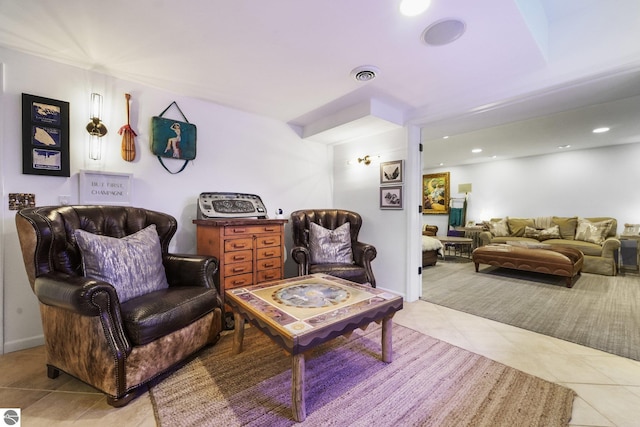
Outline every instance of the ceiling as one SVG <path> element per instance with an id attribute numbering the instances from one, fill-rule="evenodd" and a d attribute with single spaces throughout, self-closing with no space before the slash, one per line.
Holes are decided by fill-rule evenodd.
<path id="1" fill-rule="evenodd" d="M 552 152 L 562 142 L 571 141 L 572 149 L 640 141 L 638 125 L 621 124 L 638 110 L 638 99 L 621 101 L 621 111 L 613 101 L 640 95 L 640 3 L 635 0 L 431 0 L 430 8 L 420 16 L 404 17 L 398 11 L 399 0 L 353 0 L 327 1 L 293 0 L 253 1 L 192 0 L 181 2 L 166 0 L 66 0 L 58 3 L 45 0 L 0 0 L 0 46 L 39 56 L 283 121 L 310 140 L 334 144 L 409 124 L 421 126 L 427 151 L 425 166 L 462 164 L 489 160 L 494 155 L 503 158 Z M 450 44 L 432 46 L 420 39 L 427 26 L 447 18 L 463 21 L 466 32 Z M 376 79 L 366 82 L 355 81 L 350 72 L 363 64 L 379 68 Z M 612 131 L 589 141 L 584 131 L 595 121 L 611 122 Z M 601 103 L 608 117 L 594 107 L 545 119 L 539 117 Z M 469 150 L 480 144 L 484 150 L 481 156 L 472 155 Z"/>

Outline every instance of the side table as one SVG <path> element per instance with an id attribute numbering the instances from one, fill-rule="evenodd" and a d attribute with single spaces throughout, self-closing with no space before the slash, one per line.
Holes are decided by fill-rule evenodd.
<path id="1" fill-rule="evenodd" d="M 620 240 L 619 259 L 619 269 L 622 270 L 622 269 L 635 272 L 640 274 L 640 235 L 626 235 L 622 234 L 617 238 Z"/>
<path id="2" fill-rule="evenodd" d="M 473 244 L 472 249 L 475 249 L 480 246 L 480 240 L 479 235 L 483 230 L 483 226 L 467 226 L 463 227 L 455 227 L 454 229 L 458 231 L 465 231 L 465 237 L 473 239 Z"/>
<path id="3" fill-rule="evenodd" d="M 468 258 L 470 258 L 472 250 L 473 242 L 472 238 L 449 236 L 435 236 L 443 245 L 446 250 L 453 246 L 454 248 L 454 255 L 459 252 L 461 256 L 466 252 Z M 443 259 L 445 259 L 445 250 L 443 250 Z"/>

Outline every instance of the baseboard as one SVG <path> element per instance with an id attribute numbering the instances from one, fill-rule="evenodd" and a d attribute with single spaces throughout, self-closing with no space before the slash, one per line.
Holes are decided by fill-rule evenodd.
<path id="1" fill-rule="evenodd" d="M 6 342 L 4 344 L 4 353 L 9 353 L 34 347 L 39 346 L 44 344 L 44 335 L 36 336 L 24 339 Z"/>

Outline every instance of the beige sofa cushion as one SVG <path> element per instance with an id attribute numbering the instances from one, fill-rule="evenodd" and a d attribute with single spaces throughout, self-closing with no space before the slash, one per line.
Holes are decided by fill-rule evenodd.
<path id="1" fill-rule="evenodd" d="M 617 234 L 617 221 L 615 218 L 607 217 L 591 217 L 587 218 L 583 218 L 592 222 L 599 222 L 608 220 L 612 221 L 611 227 L 608 234 L 604 237 L 615 237 Z"/>
<path id="2" fill-rule="evenodd" d="M 537 229 L 546 229 L 551 227 L 554 225 L 552 216 L 546 216 L 542 217 L 538 217 L 534 218 L 534 222 L 536 230 Z"/>
<path id="3" fill-rule="evenodd" d="M 514 237 L 521 237 L 525 235 L 525 228 L 530 227 L 535 228 L 534 220 L 531 218 L 516 218 L 508 217 L 507 219 L 510 235 Z"/>
<path id="4" fill-rule="evenodd" d="M 578 217 L 559 217 L 553 216 L 552 220 L 554 224 L 559 226 L 560 234 L 563 239 L 570 240 L 574 240 L 577 226 Z"/>
<path id="5" fill-rule="evenodd" d="M 555 225 L 554 226 L 541 230 L 536 229 L 532 227 L 525 227 L 524 237 L 530 238 L 534 238 L 541 241 L 551 239 L 561 239 L 559 228 L 559 226 Z"/>
<path id="6" fill-rule="evenodd" d="M 505 237 L 510 235 L 508 224 L 508 217 L 503 219 L 496 220 L 492 219 L 490 222 L 485 222 L 484 224 L 493 237 Z"/>
<path id="7" fill-rule="evenodd" d="M 612 226 L 613 220 L 606 220 L 597 222 L 593 222 L 579 217 L 575 236 L 575 240 L 584 241 L 601 245 L 607 237 Z"/>

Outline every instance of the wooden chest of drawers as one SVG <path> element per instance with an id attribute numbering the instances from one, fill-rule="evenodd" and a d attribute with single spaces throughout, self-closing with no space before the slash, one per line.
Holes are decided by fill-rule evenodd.
<path id="1" fill-rule="evenodd" d="M 219 261 L 219 267 L 216 279 L 216 283 L 219 287 L 220 296 L 224 302 L 225 290 L 284 278 L 284 225 L 289 220 L 283 219 L 207 219 L 193 221 L 197 228 L 197 254 L 215 256 Z"/>

